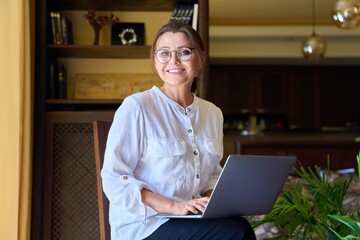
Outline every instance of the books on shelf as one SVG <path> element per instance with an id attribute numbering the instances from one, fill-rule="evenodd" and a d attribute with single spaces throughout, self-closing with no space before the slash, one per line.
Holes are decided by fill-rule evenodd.
<path id="1" fill-rule="evenodd" d="M 67 72 L 66 68 L 63 64 L 59 64 L 53 62 L 49 64 L 49 72 L 47 88 L 47 98 L 50 99 L 63 99 L 67 98 Z"/>
<path id="2" fill-rule="evenodd" d="M 171 16 L 170 21 L 180 21 L 190 25 L 196 30 L 197 30 L 198 17 L 198 13 L 199 7 L 197 3 L 193 4 L 180 4 L 180 3 L 176 5 L 173 11 Z"/>
<path id="3" fill-rule="evenodd" d="M 61 22 L 61 29 L 63 44 L 73 44 L 73 37 L 72 22 L 67 18 L 63 16 L 62 15 L 60 20 Z"/>
<path id="4" fill-rule="evenodd" d="M 51 29 L 52 35 L 53 44 L 57 45 L 68 44 L 73 44 L 73 37 L 72 22 L 66 17 L 62 15 L 58 12 L 50 12 Z"/>

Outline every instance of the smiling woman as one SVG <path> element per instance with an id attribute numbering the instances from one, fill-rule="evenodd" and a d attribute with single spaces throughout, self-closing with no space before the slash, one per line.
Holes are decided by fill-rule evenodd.
<path id="1" fill-rule="evenodd" d="M 0 211 L 2 216 L 0 219 L 0 239 L 17 239 L 22 240 L 29 239 L 30 233 L 30 213 L 31 159 L 31 95 L 30 40 L 30 10 L 29 1 L 19 0 L 13 1 L 0 1 L 0 29 L 7 33 L 0 38 L 0 51 L 3 55 L 0 59 L 0 77 L 2 85 L 0 89 L 0 110 L 2 114 L 0 120 L 0 150 L 1 154 L 0 169 L 0 200 L 1 198 Z"/>
<path id="2" fill-rule="evenodd" d="M 194 214 L 204 211 L 210 195 L 221 172 L 220 162 L 223 154 L 223 116 L 221 110 L 212 103 L 196 96 L 194 84 L 200 70 L 204 67 L 206 55 L 201 37 L 191 26 L 180 22 L 171 22 L 159 28 L 150 50 L 154 70 L 164 82 L 160 88 L 155 86 L 145 91 L 128 96 L 117 110 L 108 135 L 103 166 L 101 172 L 103 189 L 110 202 L 111 239 L 178 239 L 181 235 L 181 239 L 255 239 L 255 235 L 250 224 L 242 216 L 197 220 L 160 218 L 158 214 L 172 214 L 181 215 Z"/>

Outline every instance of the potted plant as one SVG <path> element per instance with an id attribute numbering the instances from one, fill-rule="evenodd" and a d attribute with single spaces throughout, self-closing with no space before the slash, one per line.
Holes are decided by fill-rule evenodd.
<path id="1" fill-rule="evenodd" d="M 271 212 L 258 221 L 253 223 L 255 228 L 267 223 L 273 224 L 279 228 L 281 233 L 276 239 L 338 239 L 359 239 L 360 220 L 360 207 L 351 210 L 344 207 L 343 202 L 345 196 L 350 185 L 353 184 L 360 179 L 356 179 L 354 172 L 334 176 L 334 173 L 328 169 L 323 171 L 320 167 L 310 168 L 305 168 L 301 166 L 299 169 L 295 169 L 298 177 L 289 179 L 286 183 Z M 360 171 L 360 151 L 357 157 L 358 165 L 358 174 Z"/>

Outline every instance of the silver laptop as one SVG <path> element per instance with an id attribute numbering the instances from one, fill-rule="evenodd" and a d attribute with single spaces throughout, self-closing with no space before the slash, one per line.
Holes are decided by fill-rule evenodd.
<path id="1" fill-rule="evenodd" d="M 266 156 L 244 155 L 230 155 L 225 164 L 204 212 L 200 214 L 182 215 L 173 215 L 159 214 L 158 217 L 179 218 L 217 218 L 222 217 L 259 215 L 266 214 L 270 212 L 282 189 L 284 184 L 293 168 L 296 164 L 296 157 L 290 156 Z"/>

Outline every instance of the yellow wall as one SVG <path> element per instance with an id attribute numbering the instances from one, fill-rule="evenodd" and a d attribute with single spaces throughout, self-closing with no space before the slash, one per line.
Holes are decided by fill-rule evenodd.
<path id="1" fill-rule="evenodd" d="M 302 59 L 301 44 L 305 37 L 311 36 L 312 31 L 311 26 L 210 26 L 209 35 L 210 33 L 210 57 L 214 58 L 295 58 Z M 334 25 L 325 25 L 316 27 L 316 33 L 327 41 L 327 51 L 324 58 L 360 58 L 360 49 L 359 45 L 360 37 L 360 27 L 350 30 L 339 29 Z"/>
<path id="2" fill-rule="evenodd" d="M 0 51 L 1 55 L 0 62 L 0 74 L 1 78 L 0 97 L 0 110 L 1 114 L 0 121 L 0 151 L 1 155 L 0 166 L 0 211 L 1 215 L 0 220 L 0 239 L 17 239 L 18 210 L 19 200 L 19 144 L 20 127 L 19 122 L 20 115 L 19 108 L 19 91 L 20 87 L 18 82 L 19 74 L 18 65 L 10 65 L 6 63 L 9 61 L 13 62 L 17 57 L 18 50 L 16 33 L 14 33 L 15 28 L 19 26 L 20 20 L 12 17 L 18 15 L 18 4 L 9 4 L 9 1 L 0 1 L 0 28 L 3 34 L 0 38 Z"/>
<path id="3" fill-rule="evenodd" d="M 25 239 L 29 239 L 30 216 L 31 172 L 31 117 L 31 88 L 30 45 L 30 16 L 29 4 L 33 1 L 21 0 L 2 0 L 0 3 L 0 29 L 2 33 L 0 39 L 0 115 L 0 175 L 0 239 L 8 240 Z"/>

